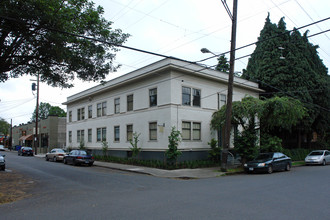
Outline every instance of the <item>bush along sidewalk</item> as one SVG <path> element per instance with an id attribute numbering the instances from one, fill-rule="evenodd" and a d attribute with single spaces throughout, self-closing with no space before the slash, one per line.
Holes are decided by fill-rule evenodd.
<path id="1" fill-rule="evenodd" d="M 94 156 L 95 160 L 100 161 L 117 163 L 131 165 L 142 166 L 161 169 L 166 169 L 170 170 L 175 169 L 180 169 L 191 168 L 189 169 L 199 168 L 216 167 L 220 164 L 210 160 L 200 160 L 190 161 L 178 162 L 175 164 L 170 164 L 163 161 L 157 160 L 145 160 L 134 158 L 122 158 L 111 156 L 95 155 L 97 156 Z"/>

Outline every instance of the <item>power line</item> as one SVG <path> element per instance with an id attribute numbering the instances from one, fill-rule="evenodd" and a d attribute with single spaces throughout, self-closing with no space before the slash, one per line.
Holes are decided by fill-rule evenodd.
<path id="1" fill-rule="evenodd" d="M 326 17 L 328 18 L 322 19 L 320 20 L 303 26 L 286 31 L 285 32 L 274 36 L 266 39 L 260 40 L 257 41 L 243 46 L 239 47 L 235 49 L 236 51 L 242 49 L 256 44 L 259 43 L 273 39 L 283 35 L 294 31 L 297 30 L 308 27 L 309 26 L 314 25 L 318 23 L 323 22 L 330 19 L 330 17 Z M 212 56 L 196 62 L 203 62 L 210 59 L 217 57 L 218 57 L 225 54 L 230 53 L 230 51 L 229 51 L 216 55 L 214 55 Z"/>

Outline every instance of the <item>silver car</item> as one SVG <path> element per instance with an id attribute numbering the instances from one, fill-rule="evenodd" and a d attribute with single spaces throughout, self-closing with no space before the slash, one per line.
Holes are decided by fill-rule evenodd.
<path id="1" fill-rule="evenodd" d="M 1 155 L 0 153 L 0 168 L 1 170 L 5 170 L 5 164 L 6 166 L 5 161 L 5 155 Z"/>
<path id="2" fill-rule="evenodd" d="M 305 159 L 305 164 L 308 165 L 315 164 L 319 164 L 323 165 L 330 164 L 330 151 L 326 150 L 314 150 L 316 151 L 312 151 L 310 154 L 309 153 Z"/>
<path id="3" fill-rule="evenodd" d="M 66 153 L 63 149 L 55 148 L 53 149 L 45 155 L 45 159 L 46 161 L 51 160 L 55 162 L 58 161 L 63 161 L 63 160 L 66 155 Z"/>

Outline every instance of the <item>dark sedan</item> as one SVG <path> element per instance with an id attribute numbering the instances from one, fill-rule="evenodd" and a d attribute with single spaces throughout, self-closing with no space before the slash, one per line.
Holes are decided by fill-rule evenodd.
<path id="1" fill-rule="evenodd" d="M 93 165 L 94 161 L 94 157 L 90 154 L 84 150 L 72 150 L 69 154 L 64 157 L 63 162 L 66 164 L 80 165 L 85 164 L 91 166 Z"/>
<path id="2" fill-rule="evenodd" d="M 265 172 L 270 174 L 274 171 L 278 171 L 283 170 L 289 171 L 291 169 L 292 163 L 291 158 L 283 154 L 283 153 L 276 152 L 274 153 L 262 153 L 257 156 L 254 160 L 249 162 L 245 164 L 244 165 L 245 172 Z"/>
<path id="3" fill-rule="evenodd" d="M 18 156 L 22 155 L 21 156 L 27 155 L 28 156 L 33 156 L 33 149 L 30 147 L 20 147 L 22 148 L 18 150 Z"/>

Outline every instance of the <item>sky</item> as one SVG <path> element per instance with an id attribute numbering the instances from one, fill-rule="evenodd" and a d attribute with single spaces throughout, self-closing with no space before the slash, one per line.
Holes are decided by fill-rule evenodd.
<path id="1" fill-rule="evenodd" d="M 217 55 L 230 51 L 231 27 L 231 21 L 223 5 L 221 0 L 93 0 L 96 5 L 101 5 L 104 9 L 104 18 L 113 22 L 112 29 L 119 29 L 131 35 L 124 45 L 130 47 L 165 55 L 179 58 L 184 60 L 196 62 L 212 56 L 212 54 L 203 54 L 200 50 L 205 47 Z M 281 17 L 285 17 L 285 21 L 287 25 L 287 30 L 291 30 L 295 27 L 300 27 L 330 17 L 330 0 L 238 0 L 238 15 L 236 48 L 256 42 L 269 12 L 272 23 L 278 23 Z M 25 76 L 0 83 L 0 117 L 10 123 L 12 119 L 13 126 L 29 122 L 36 105 L 36 96 L 31 89 L 34 78 L 30 76 Z M 163 58 L 122 48 L 117 53 L 115 63 L 121 65 L 117 72 L 108 74 L 107 80 L 126 74 Z M 46 102 L 54 106 L 58 106 L 66 110 L 66 106 L 62 105 L 70 96 L 97 85 L 97 83 L 74 80 L 74 88 L 64 89 L 51 87 L 44 83 L 40 83 L 40 102 Z M 330 31 L 310 38 L 311 43 L 319 46 L 318 52 L 325 65 L 330 69 Z M 235 71 L 240 72 L 247 67 L 249 55 L 255 50 L 254 45 L 236 51 L 236 58 L 248 56 L 235 61 Z M 330 29 L 330 19 L 299 30 L 303 33 L 308 30 L 310 36 Z M 210 66 L 216 65 L 217 61 L 215 57 L 201 63 Z M 231 12 L 233 5 L 233 0 L 226 0 Z M 225 55 L 229 59 L 229 52 Z"/>

